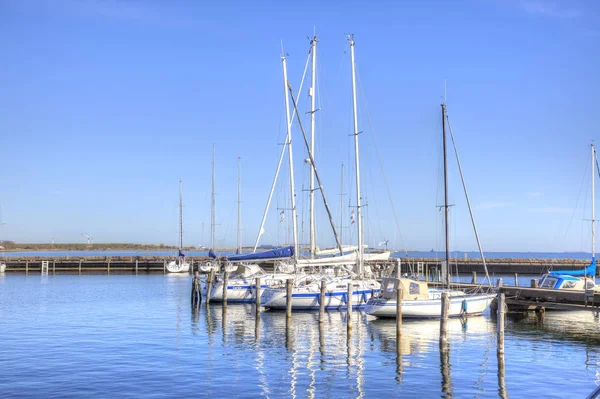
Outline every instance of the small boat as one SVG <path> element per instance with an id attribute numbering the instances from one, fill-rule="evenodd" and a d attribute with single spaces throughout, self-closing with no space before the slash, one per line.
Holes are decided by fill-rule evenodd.
<path id="1" fill-rule="evenodd" d="M 185 261 L 185 255 L 183 252 L 183 241 L 182 210 L 182 182 L 180 178 L 179 185 L 179 225 L 179 241 L 178 258 L 170 262 L 166 265 L 166 270 L 171 273 L 189 273 L 190 268 L 190 264 Z"/>
<path id="2" fill-rule="evenodd" d="M 396 291 L 400 283 L 402 290 L 402 318 L 439 318 L 441 314 L 441 297 L 444 290 L 440 289 L 431 289 L 426 282 L 413 280 L 405 278 L 396 279 L 392 278 L 383 278 L 381 286 L 381 297 L 369 300 L 365 308 L 366 314 L 384 318 L 396 318 Z M 448 291 L 450 300 L 448 317 L 464 317 L 482 314 L 496 296 L 495 294 L 470 294 L 457 290 Z"/>
<path id="3" fill-rule="evenodd" d="M 595 280 L 596 272 L 595 243 L 595 210 L 594 175 L 596 170 L 597 158 L 594 144 L 591 144 L 591 157 L 592 161 L 591 182 L 592 191 L 591 220 L 592 254 L 591 264 L 582 270 L 563 270 L 551 271 L 543 276 L 538 283 L 539 288 L 562 290 L 570 290 L 589 291 L 600 290 L 600 287 L 596 286 Z"/>
<path id="4" fill-rule="evenodd" d="M 403 278 L 394 279 L 388 278 L 382 280 L 381 291 L 381 296 L 369 300 L 365 309 L 365 313 L 378 317 L 396 317 L 397 295 L 398 288 L 402 288 L 402 318 L 440 318 L 442 311 L 442 294 L 447 291 L 450 301 L 448 317 L 455 317 L 479 315 L 487 309 L 496 295 L 491 293 L 468 293 L 450 288 L 449 220 L 448 215 L 449 206 L 448 199 L 447 159 L 446 142 L 446 123 L 447 119 L 446 104 L 442 103 L 442 125 L 444 172 L 444 186 L 445 246 L 446 257 L 442 265 L 442 279 L 444 283 L 444 289 L 429 289 L 427 282 Z M 457 152 L 458 165 L 471 217 L 475 235 L 482 259 L 484 268 L 489 281 L 485 259 L 480 243 L 464 181 Z"/>

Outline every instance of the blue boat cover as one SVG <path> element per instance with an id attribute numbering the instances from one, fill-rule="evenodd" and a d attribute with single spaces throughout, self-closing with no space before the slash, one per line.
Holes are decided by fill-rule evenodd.
<path id="1" fill-rule="evenodd" d="M 596 259 L 592 258 L 590 265 L 586 268 L 581 270 L 567 270 L 551 271 L 549 275 L 560 276 L 558 275 L 579 276 L 585 276 L 594 277 L 596 274 Z"/>
<path id="2" fill-rule="evenodd" d="M 239 261 L 262 260 L 267 259 L 288 258 L 294 255 L 294 246 L 288 246 L 290 247 L 280 248 L 268 251 L 256 253 L 252 253 L 241 255 L 237 255 L 228 257 L 227 260 L 232 261 Z"/>
<path id="3" fill-rule="evenodd" d="M 185 255 L 181 249 L 179 249 L 178 254 L 179 257 L 184 257 Z"/>
<path id="4" fill-rule="evenodd" d="M 208 255 L 211 258 L 216 259 L 217 257 L 217 256 L 213 250 L 214 249 L 210 249 Z"/>

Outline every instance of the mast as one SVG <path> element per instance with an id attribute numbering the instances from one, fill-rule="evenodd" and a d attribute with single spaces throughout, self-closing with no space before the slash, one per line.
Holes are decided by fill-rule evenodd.
<path id="1" fill-rule="evenodd" d="M 342 161 L 341 168 L 341 181 L 340 202 L 340 242 L 343 247 L 343 231 L 344 225 L 343 227 L 344 214 L 343 210 L 344 198 L 344 164 Z"/>
<path id="2" fill-rule="evenodd" d="M 291 123 L 289 107 L 289 98 L 287 88 L 288 81 L 287 80 L 287 70 L 286 57 L 282 54 L 281 61 L 282 59 L 283 76 L 284 84 L 285 106 L 287 129 L 287 140 L 289 162 L 290 184 L 291 203 L 292 213 L 293 238 L 294 252 L 294 261 L 297 261 L 298 255 L 298 236 L 296 212 L 295 192 L 294 183 L 293 160 L 292 142 L 291 131 Z"/>
<path id="3" fill-rule="evenodd" d="M 311 42 L 312 64 L 312 70 L 311 87 L 309 93 L 311 100 L 311 151 L 314 158 L 315 150 L 315 113 L 316 111 L 315 106 L 316 74 L 316 52 L 317 36 L 315 35 Z M 310 214 L 310 230 L 309 234 L 310 248 L 310 257 L 315 259 L 316 247 L 315 217 L 314 210 L 314 166 L 311 161 L 310 167 L 309 190 Z"/>
<path id="4" fill-rule="evenodd" d="M 353 113 L 354 125 L 354 136 L 356 180 L 357 217 L 358 243 L 358 255 L 357 272 L 362 278 L 363 272 L 363 242 L 361 198 L 360 181 L 359 147 L 358 134 L 359 136 L 358 125 L 357 105 L 356 94 L 355 61 L 353 36 L 348 36 L 348 41 L 350 44 L 351 64 L 352 86 Z"/>
<path id="5" fill-rule="evenodd" d="M 446 116 L 446 103 L 441 103 L 442 111 L 442 122 L 443 144 L 444 179 L 444 206 L 445 234 L 445 265 L 442 270 L 443 282 L 447 289 L 450 287 L 450 272 L 449 274 L 450 266 L 449 241 L 449 225 L 448 221 L 449 217 L 448 190 L 447 165 L 446 131 L 445 114 Z"/>
<path id="6" fill-rule="evenodd" d="M 180 177 L 179 184 L 179 249 L 181 250 L 183 247 L 183 225 L 182 204 L 182 180 Z"/>
<path id="7" fill-rule="evenodd" d="M 211 248 L 214 252 L 216 243 L 215 236 L 216 223 L 215 212 L 215 146 L 213 143 L 212 170 L 211 187 L 212 185 L 211 194 Z"/>
<path id="8" fill-rule="evenodd" d="M 595 241 L 595 197 L 594 193 L 595 191 L 595 180 L 594 176 L 595 172 L 595 145 L 591 144 L 592 165 L 591 180 L 592 193 L 591 208 L 592 206 L 591 213 L 591 225 L 592 247 L 592 259 L 595 260 L 595 246 L 596 248 Z"/>
<path id="9" fill-rule="evenodd" d="M 237 211 L 238 215 L 237 238 L 237 252 L 241 254 L 242 250 L 241 224 L 241 157 L 238 157 L 238 204 Z"/>

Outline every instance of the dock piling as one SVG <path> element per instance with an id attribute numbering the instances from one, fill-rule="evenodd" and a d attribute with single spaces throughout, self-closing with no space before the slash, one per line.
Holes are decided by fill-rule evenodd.
<path id="1" fill-rule="evenodd" d="M 472 273 L 472 279 L 471 283 L 473 284 L 477 284 L 477 274 L 474 270 Z"/>
<path id="2" fill-rule="evenodd" d="M 135 274 L 138 275 L 138 261 L 136 258 L 135 265 Z"/>
<path id="3" fill-rule="evenodd" d="M 531 279 L 530 283 L 530 287 L 533 288 L 537 288 L 539 287 L 538 283 L 539 284 L 537 279 Z"/>
<path id="4" fill-rule="evenodd" d="M 441 298 L 441 306 L 440 329 L 440 351 L 445 352 L 447 349 L 447 326 L 450 300 L 448 292 L 443 292 Z"/>
<path id="5" fill-rule="evenodd" d="M 261 297 L 261 278 L 257 277 L 255 281 L 255 304 L 256 310 L 255 308 L 257 318 L 260 317 Z"/>
<path id="6" fill-rule="evenodd" d="M 163 260 L 163 274 L 166 274 L 166 260 L 167 259 Z"/>
<path id="7" fill-rule="evenodd" d="M 53 260 L 52 269 L 53 273 L 52 274 L 54 277 L 55 273 L 55 266 L 56 262 L 57 261 Z"/>
<path id="8" fill-rule="evenodd" d="M 25 269 L 26 271 L 26 275 L 28 275 L 28 271 L 29 261 L 26 261 Z"/>
<path id="9" fill-rule="evenodd" d="M 82 265 L 82 261 L 80 258 L 78 268 L 78 274 L 81 275 Z"/>
<path id="10" fill-rule="evenodd" d="M 326 282 L 325 280 L 321 280 L 320 285 L 320 290 L 319 317 L 319 323 L 323 323 L 324 321 L 324 314 L 326 295 Z"/>
<path id="11" fill-rule="evenodd" d="M 213 281 L 213 277 L 214 271 L 212 268 L 209 272 L 208 276 L 207 287 L 207 292 L 206 305 L 208 306 L 210 302 L 211 292 L 212 294 Z"/>
<path id="12" fill-rule="evenodd" d="M 223 276 L 223 290 L 222 297 L 223 295 L 222 302 L 222 307 L 225 308 L 227 307 L 227 299 L 228 289 L 229 277 L 229 273 L 228 271 L 224 271 Z"/>
<path id="13" fill-rule="evenodd" d="M 498 296 L 497 322 L 497 354 L 504 354 L 504 338 L 505 300 L 505 293 L 499 293 Z"/>
<path id="14" fill-rule="evenodd" d="M 292 307 L 292 284 L 293 280 L 291 279 L 287 279 L 286 282 L 286 319 L 291 319 Z"/>
<path id="15" fill-rule="evenodd" d="M 200 306 L 201 302 L 201 285 L 199 272 L 196 272 L 192 281 L 192 305 L 194 308 L 198 308 Z"/>
<path id="16" fill-rule="evenodd" d="M 500 277 L 497 281 L 497 287 L 498 289 L 502 287 L 503 285 L 503 279 L 501 278 Z"/>
<path id="17" fill-rule="evenodd" d="M 110 262 L 111 264 L 110 258 L 107 262 L 107 275 L 110 275 Z"/>
<path id="18" fill-rule="evenodd" d="M 352 329 L 352 304 L 353 284 L 351 280 L 348 282 L 347 295 L 347 327 L 348 329 Z"/>
<path id="19" fill-rule="evenodd" d="M 517 287 L 519 286 L 518 279 L 518 273 L 514 273 L 514 286 Z"/>
<path id="20" fill-rule="evenodd" d="M 398 278 L 397 282 L 398 286 L 396 292 L 396 332 L 397 346 L 401 345 L 400 344 L 400 339 L 402 332 L 402 298 L 403 294 L 400 280 Z"/>

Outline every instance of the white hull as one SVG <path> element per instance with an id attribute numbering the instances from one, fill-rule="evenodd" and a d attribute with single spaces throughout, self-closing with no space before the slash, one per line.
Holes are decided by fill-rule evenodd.
<path id="1" fill-rule="evenodd" d="M 0 273 L 4 273 L 6 270 L 6 264 L 2 263 L 1 265 L 0 263 Z"/>
<path id="2" fill-rule="evenodd" d="M 166 270 L 170 273 L 189 273 L 190 269 L 190 264 L 186 262 L 180 263 L 176 261 L 170 261 L 166 266 Z"/>
<path id="3" fill-rule="evenodd" d="M 227 295 L 227 302 L 255 303 L 256 282 L 255 278 L 238 278 L 228 280 Z M 285 285 L 286 279 L 293 279 L 295 276 L 288 274 L 278 274 L 274 275 L 266 275 L 261 278 L 261 304 L 265 296 L 265 292 L 269 287 Z M 223 301 L 223 281 L 221 276 L 220 279 L 214 282 L 211 291 L 210 300 L 217 302 Z M 206 279 L 201 282 L 201 293 L 203 297 L 207 297 L 208 285 Z"/>
<path id="4" fill-rule="evenodd" d="M 488 307 L 492 301 L 497 296 L 494 294 L 474 294 L 470 295 L 459 295 L 450 297 L 449 317 L 456 317 L 482 314 Z M 403 318 L 437 318 L 441 317 L 441 298 L 435 298 L 431 299 L 416 299 L 414 300 L 406 299 L 402 301 L 402 314 Z M 368 302 L 365 308 L 365 312 L 370 315 L 378 317 L 391 318 L 396 318 L 396 300 L 383 298 L 374 298 Z"/>
<path id="5" fill-rule="evenodd" d="M 303 286 L 295 286 L 292 290 L 292 310 L 318 310 L 320 307 L 320 281 L 318 280 L 313 283 Z M 325 309 L 347 309 L 347 284 L 352 280 L 346 279 L 341 279 L 328 282 L 325 295 Z M 356 280 L 352 281 L 354 287 L 352 297 L 353 308 L 359 308 L 364 306 L 372 295 L 380 292 L 380 284 L 375 280 L 370 279 L 368 280 Z M 262 306 L 271 309 L 286 309 L 287 294 L 285 288 L 274 288 L 265 290 L 264 296 L 261 296 Z"/>

